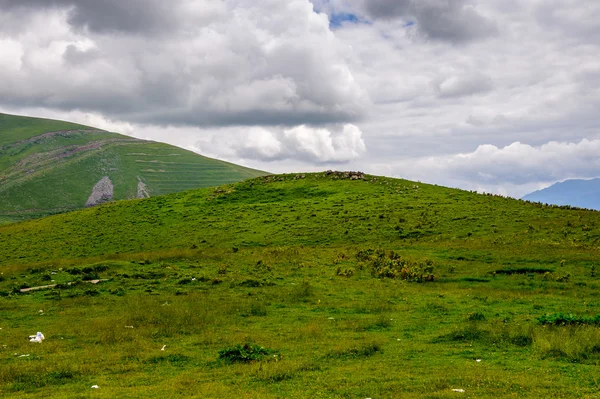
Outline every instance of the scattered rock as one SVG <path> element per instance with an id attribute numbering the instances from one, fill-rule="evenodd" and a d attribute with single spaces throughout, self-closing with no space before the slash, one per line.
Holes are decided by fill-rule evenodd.
<path id="1" fill-rule="evenodd" d="M 149 198 L 150 194 L 148 189 L 146 185 L 141 179 L 142 178 L 138 177 L 137 196 L 135 197 L 141 199 L 145 198 Z"/>
<path id="2" fill-rule="evenodd" d="M 345 172 L 329 170 L 325 172 L 326 176 L 332 177 L 337 179 L 356 180 L 365 180 L 365 175 L 363 172 L 357 171 L 343 171 Z"/>
<path id="3" fill-rule="evenodd" d="M 85 206 L 90 207 L 95 206 L 108 201 L 112 200 L 114 193 L 114 186 L 112 182 L 108 176 L 104 176 L 93 188 L 92 192 L 87 201 Z"/>

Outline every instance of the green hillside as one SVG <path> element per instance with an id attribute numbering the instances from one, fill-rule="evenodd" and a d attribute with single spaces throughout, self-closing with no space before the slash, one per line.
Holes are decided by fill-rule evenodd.
<path id="1" fill-rule="evenodd" d="M 87 205 L 110 200 L 117 200 L 160 195 L 194 188 L 207 187 L 238 181 L 265 173 L 201 156 L 192 152 L 165 144 L 141 140 L 88 127 L 65 122 L 0 114 L 0 223 L 16 221 L 82 208 Z M 107 182 L 110 194 L 92 196 L 95 186 L 102 181 Z"/>
<path id="2" fill-rule="evenodd" d="M 125 201 L 0 227 L 0 391 L 9 397 L 116 397 L 365 398 L 539 397 L 593 398 L 600 387 L 597 372 L 600 363 L 599 212 L 554 207 L 407 181 L 352 173 L 328 172 L 260 177 L 243 182 L 137 200 Z M 43 344 L 31 343 L 24 338 L 39 331 L 47 335 Z"/>

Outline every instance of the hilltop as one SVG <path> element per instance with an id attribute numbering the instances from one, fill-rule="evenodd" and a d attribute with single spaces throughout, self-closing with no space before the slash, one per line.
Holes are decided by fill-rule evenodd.
<path id="1" fill-rule="evenodd" d="M 524 200 L 559 205 L 568 205 L 576 207 L 591 209 L 600 210 L 600 179 L 580 180 L 582 179 L 572 179 L 556 183 L 544 189 L 533 192 L 523 197 Z"/>
<path id="2" fill-rule="evenodd" d="M 600 241 L 600 213 L 582 210 L 559 209 L 498 196 L 482 195 L 460 190 L 396 179 L 359 174 L 360 178 L 345 178 L 344 173 L 316 173 L 267 176 L 228 185 L 167 195 L 140 201 L 126 201 L 0 228 L 0 233 L 5 237 L 1 265 L 19 259 L 29 262 L 68 258 L 92 257 L 112 254 L 157 252 L 166 249 L 295 246 L 382 245 L 403 247 L 410 243 L 439 248 L 443 246 L 477 246 L 493 252 L 522 248 L 526 252 L 533 246 L 545 247 L 551 253 L 559 249 L 585 247 L 595 249 Z"/>
<path id="3" fill-rule="evenodd" d="M 106 201 L 149 197 L 196 188 L 207 187 L 239 181 L 266 173 L 202 156 L 170 145 L 138 139 L 68 122 L 0 114 L 0 223 L 23 220 L 95 205 Z"/>
<path id="4" fill-rule="evenodd" d="M 44 396 L 64 397 L 89 395 L 92 384 L 101 387 L 92 393 L 101 397 L 243 397 L 247 398 L 448 397 L 595 397 L 599 387 L 595 379 L 600 361 L 600 318 L 598 268 L 600 233 L 600 212 L 555 207 L 356 172 L 329 172 L 264 176 L 240 182 L 144 199 L 123 201 L 0 227 L 0 329 L 0 389 L 17 398 Z M 30 343 L 24 338 L 39 331 L 47 335 L 44 343 Z"/>

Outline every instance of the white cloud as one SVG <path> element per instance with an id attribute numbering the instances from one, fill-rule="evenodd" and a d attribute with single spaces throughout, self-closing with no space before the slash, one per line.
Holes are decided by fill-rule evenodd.
<path id="1" fill-rule="evenodd" d="M 325 128 L 319 128 L 302 125 L 291 128 L 280 128 L 222 129 L 211 134 L 211 138 L 196 142 L 194 147 L 196 151 L 231 160 L 259 160 L 265 162 L 275 162 L 285 160 L 296 160 L 304 163 L 333 164 L 347 163 L 360 157 L 367 150 L 360 130 L 357 126 L 350 124 L 329 126 Z"/>
<path id="2" fill-rule="evenodd" d="M 492 80 L 487 76 L 476 72 L 471 74 L 453 75 L 446 78 L 437 79 L 434 83 L 434 87 L 439 97 L 444 98 L 450 98 L 466 96 L 483 93 L 490 91 L 493 87 Z"/>
<path id="3" fill-rule="evenodd" d="M 419 180 L 437 182 L 449 182 L 481 191 L 506 193 L 519 196 L 548 185 L 552 182 L 560 181 L 571 178 L 587 178 L 596 177 L 600 168 L 600 140 L 584 139 L 578 142 L 551 142 L 538 146 L 533 146 L 517 142 L 500 148 L 493 145 L 481 145 L 473 152 L 439 156 L 415 158 L 396 162 L 391 169 L 404 170 L 406 176 Z"/>
<path id="4" fill-rule="evenodd" d="M 125 7 L 118 1 L 103 2 L 66 0 L 34 1 L 26 4 L 8 0 L 2 0 L 6 7 L 0 9 L 0 22 L 15 14 L 24 14 L 23 26 L 4 29 L 0 25 L 0 37 L 5 36 L 2 50 L 5 60 L 0 65 L 3 82 L 0 86 L 0 106 L 44 107 L 65 111 L 78 110 L 101 113 L 110 118 L 133 122 L 163 125 L 214 126 L 243 125 L 282 125 L 293 126 L 304 123 L 334 123 L 351 121 L 363 117 L 369 100 L 354 78 L 346 62 L 350 48 L 340 42 L 329 28 L 327 17 L 314 12 L 308 0 L 246 2 L 242 1 L 209 1 L 210 7 L 183 0 L 166 3 L 134 0 Z M 8 45 L 9 41 L 21 44 L 17 51 Z"/>

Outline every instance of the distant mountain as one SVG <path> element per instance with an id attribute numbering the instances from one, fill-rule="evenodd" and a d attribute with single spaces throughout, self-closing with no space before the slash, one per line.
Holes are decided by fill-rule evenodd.
<path id="1" fill-rule="evenodd" d="M 584 208 L 600 210 L 600 178 L 588 180 L 582 180 L 574 179 L 556 183 L 549 187 L 526 195 L 521 199 L 532 201 L 560 205 L 569 205 Z"/>
<path id="2" fill-rule="evenodd" d="M 0 114 L 0 223 L 12 222 L 81 208 L 112 200 L 140 198 L 235 182 L 267 174 L 260 171 L 205 157 L 171 145 L 138 139 L 68 122 Z"/>

